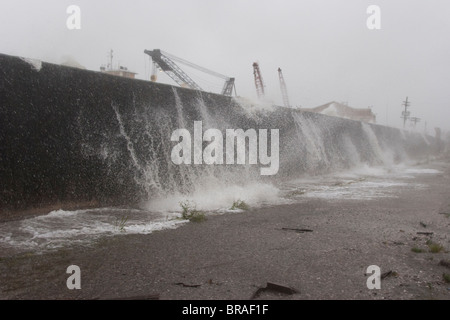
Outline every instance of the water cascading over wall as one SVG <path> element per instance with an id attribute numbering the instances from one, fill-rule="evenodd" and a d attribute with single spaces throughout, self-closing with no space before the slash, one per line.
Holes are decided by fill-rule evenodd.
<path id="1" fill-rule="evenodd" d="M 317 174 L 349 168 L 362 163 L 373 165 L 427 156 L 435 151 L 434 138 L 390 128 L 286 108 L 256 105 L 224 96 L 138 80 L 129 79 L 4 55 L 0 55 L 0 212 L 43 207 L 67 203 L 99 205 L 132 204 L 173 193 L 190 193 L 206 181 L 224 185 L 263 181 L 274 183 L 307 174 Z M 203 129 L 213 128 L 221 130 L 225 134 L 225 129 L 279 129 L 280 159 L 279 172 L 273 176 L 260 176 L 260 168 L 264 165 L 174 165 L 170 156 L 174 143 L 170 139 L 174 129 L 185 128 L 193 133 L 194 121 L 202 121 Z"/>

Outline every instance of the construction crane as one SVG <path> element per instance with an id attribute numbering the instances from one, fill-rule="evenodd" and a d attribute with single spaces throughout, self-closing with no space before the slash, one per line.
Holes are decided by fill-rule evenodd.
<path id="1" fill-rule="evenodd" d="M 285 107 L 289 108 L 290 106 L 287 90 L 286 84 L 283 76 L 281 68 L 278 68 L 278 72 L 280 84 L 280 87 L 282 95 L 283 101 Z"/>
<path id="2" fill-rule="evenodd" d="M 208 74 L 214 76 L 224 79 L 225 81 L 221 94 L 223 95 L 230 96 L 233 94 L 233 89 L 236 93 L 235 84 L 235 79 L 210 70 L 170 54 L 159 49 L 155 49 L 151 51 L 144 49 L 144 53 L 150 56 L 153 62 L 153 68 L 151 78 L 152 81 L 156 81 L 156 70 L 159 68 L 172 78 L 175 82 L 181 86 L 197 90 L 204 91 L 201 87 L 178 66 L 174 61 L 188 66 Z"/>
<path id="3" fill-rule="evenodd" d="M 259 65 L 257 62 L 254 62 L 253 65 L 254 73 L 254 77 L 257 95 L 257 96 L 259 99 L 263 98 L 265 94 L 264 89 L 264 85 Z"/>

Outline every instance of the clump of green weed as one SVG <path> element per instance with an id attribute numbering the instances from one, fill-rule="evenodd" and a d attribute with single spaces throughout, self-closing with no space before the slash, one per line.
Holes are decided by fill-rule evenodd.
<path id="1" fill-rule="evenodd" d="M 125 225 L 128 220 L 128 216 L 123 216 L 119 218 L 116 218 L 115 225 L 114 223 L 115 228 L 121 232 L 127 231 L 125 229 Z"/>
<path id="2" fill-rule="evenodd" d="M 413 252 L 417 253 L 421 253 L 425 252 L 425 250 L 415 247 L 414 247 L 410 250 Z"/>
<path id="3" fill-rule="evenodd" d="M 201 222 L 205 220 L 206 220 L 205 214 L 201 211 L 197 210 L 195 205 L 190 202 L 186 200 L 179 203 L 182 209 L 182 219 L 188 220 L 192 222 Z"/>
<path id="4" fill-rule="evenodd" d="M 191 216 L 189 220 L 192 222 L 202 222 L 206 220 L 205 214 L 202 212 L 196 210 L 191 213 Z"/>
<path id="5" fill-rule="evenodd" d="M 444 250 L 444 247 L 441 245 L 437 243 L 433 242 L 429 240 L 426 244 L 427 244 L 430 250 L 430 252 L 434 253 L 438 253 Z"/>
<path id="6" fill-rule="evenodd" d="M 304 195 L 306 192 L 306 190 L 302 190 L 304 189 L 300 190 L 295 190 L 289 193 L 288 195 L 291 196 L 295 196 Z"/>
<path id="7" fill-rule="evenodd" d="M 450 283 L 450 274 L 443 273 L 443 278 L 446 283 Z"/>
<path id="8" fill-rule="evenodd" d="M 234 200 L 232 207 L 231 206 L 230 210 L 235 210 L 239 209 L 244 210 L 249 210 L 249 208 L 248 204 L 244 201 L 240 200 L 236 200 L 235 202 Z"/>

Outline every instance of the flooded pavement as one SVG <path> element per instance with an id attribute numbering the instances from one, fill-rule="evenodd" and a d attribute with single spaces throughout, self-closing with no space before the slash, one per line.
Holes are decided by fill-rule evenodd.
<path id="1" fill-rule="evenodd" d="M 444 281 L 443 274 L 450 271 L 438 262 L 449 259 L 450 167 L 445 161 L 408 167 L 366 168 L 316 177 L 309 177 L 261 189 L 259 193 L 252 189 L 224 190 L 226 202 L 217 201 L 214 209 L 211 199 L 202 203 L 197 197 L 172 199 L 173 207 L 163 211 L 161 203 L 172 203 L 167 198 L 152 209 L 106 208 L 69 211 L 56 210 L 41 216 L 15 221 L 0 224 L 0 244 L 2 251 L 0 263 L 1 278 L 0 298 L 5 299 L 60 299 L 126 298 L 131 296 L 157 294 L 161 299 L 249 299 L 257 288 L 271 282 L 297 288 L 299 293 L 292 295 L 264 293 L 261 299 L 450 299 L 449 284 Z M 206 213 L 206 221 L 197 223 L 181 219 L 181 209 L 175 209 L 182 200 L 190 201 Z M 378 265 L 382 273 L 391 272 L 382 282 L 381 290 L 368 290 L 366 272 L 369 265 Z M 66 268 L 70 265 L 78 265 L 82 272 L 82 290 L 68 290 Z M 248 204 L 249 210 L 231 209 L 232 203 L 238 197 Z M 431 253 L 432 244 L 440 245 L 443 249 Z M 300 232 L 305 229 L 313 232 Z"/>

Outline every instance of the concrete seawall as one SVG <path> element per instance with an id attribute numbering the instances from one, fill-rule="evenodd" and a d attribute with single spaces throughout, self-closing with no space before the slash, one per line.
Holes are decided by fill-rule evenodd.
<path id="1" fill-rule="evenodd" d="M 95 206 L 138 203 L 156 196 L 174 192 L 186 193 L 194 189 L 206 176 L 241 184 L 247 181 L 276 181 L 307 174 L 318 174 L 352 167 L 364 162 L 371 165 L 425 157 L 436 152 L 435 138 L 391 128 L 278 107 L 264 107 L 241 102 L 229 97 L 144 81 L 127 79 L 96 72 L 32 61 L 0 54 L 0 213 L 56 205 L 89 203 Z M 192 133 L 194 121 L 203 121 L 203 129 L 280 129 L 280 162 L 278 175 L 263 177 L 259 174 L 260 166 L 204 165 L 174 165 L 170 159 L 171 150 L 176 143 L 170 140 L 173 130 L 186 127 Z"/>

